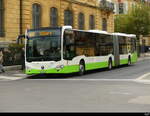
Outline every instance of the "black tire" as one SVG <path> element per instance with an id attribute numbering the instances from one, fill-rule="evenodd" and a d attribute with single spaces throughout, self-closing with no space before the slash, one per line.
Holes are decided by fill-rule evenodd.
<path id="1" fill-rule="evenodd" d="M 129 67 L 132 63 L 131 62 L 131 58 L 129 56 L 128 61 L 128 65 Z"/>
<path id="2" fill-rule="evenodd" d="M 113 68 L 112 61 L 113 60 L 109 59 L 108 66 L 108 70 L 111 70 Z"/>
<path id="3" fill-rule="evenodd" d="M 79 76 L 81 76 L 85 74 L 85 65 L 84 61 L 81 61 L 79 64 Z"/>

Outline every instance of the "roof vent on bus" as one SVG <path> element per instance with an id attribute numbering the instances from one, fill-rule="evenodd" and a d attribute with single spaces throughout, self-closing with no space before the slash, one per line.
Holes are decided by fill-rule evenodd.
<path id="1" fill-rule="evenodd" d="M 95 30 L 88 30 L 88 32 L 98 33 L 103 34 L 108 34 L 108 32 L 107 31 Z"/>

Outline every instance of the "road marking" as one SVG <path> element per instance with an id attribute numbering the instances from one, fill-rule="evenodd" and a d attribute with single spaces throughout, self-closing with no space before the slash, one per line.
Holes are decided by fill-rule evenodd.
<path id="1" fill-rule="evenodd" d="M 44 81 L 46 80 L 47 82 L 47 80 L 52 81 L 79 81 L 92 82 L 104 82 L 102 81 L 109 82 L 133 82 L 137 83 L 150 84 L 150 80 L 143 80 L 129 79 L 74 79 L 76 78 L 70 79 L 53 79 L 49 78 L 47 79 L 28 79 L 31 80 Z"/>
<path id="2" fill-rule="evenodd" d="M 128 82 L 135 81 L 134 79 L 74 79 L 76 78 L 72 79 L 53 79 L 49 78 L 47 79 L 49 80 L 52 81 L 115 81 L 113 82 L 118 81 L 124 81 Z M 28 79 L 30 80 L 48 80 L 45 79 Z"/>
<path id="3" fill-rule="evenodd" d="M 150 80 L 135 80 L 135 82 L 146 84 L 150 84 Z"/>
<path id="4" fill-rule="evenodd" d="M 150 96 L 140 96 L 135 98 L 134 98 L 128 101 L 128 103 L 139 104 L 145 104 L 150 105 L 150 99 L 149 101 L 150 97 Z"/>
<path id="5" fill-rule="evenodd" d="M 146 79 L 143 79 L 149 76 L 150 79 L 150 73 L 147 73 L 135 79 L 135 82 L 147 84 L 150 84 L 150 80 Z"/>
<path id="6" fill-rule="evenodd" d="M 136 80 L 143 80 L 145 77 L 150 76 L 150 73 L 147 73 L 137 78 Z"/>

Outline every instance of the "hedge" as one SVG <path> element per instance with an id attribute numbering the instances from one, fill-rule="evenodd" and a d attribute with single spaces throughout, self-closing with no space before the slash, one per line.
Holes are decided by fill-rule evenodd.
<path id="1" fill-rule="evenodd" d="M 25 45 L 21 44 L 11 43 L 13 44 L 9 44 L 8 48 L 4 48 L 4 61 L 3 65 L 5 66 L 20 65 L 21 65 L 22 61 L 21 55 L 22 51 L 22 49 L 24 46 Z"/>

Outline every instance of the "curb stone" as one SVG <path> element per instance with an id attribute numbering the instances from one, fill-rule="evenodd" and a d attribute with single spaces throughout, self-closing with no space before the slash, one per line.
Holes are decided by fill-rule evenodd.
<path id="1" fill-rule="evenodd" d="M 0 76 L 0 79 L 5 80 L 20 80 L 25 78 L 27 77 L 20 77 L 22 78 L 16 77 L 10 77 L 4 76 Z"/>
<path id="2" fill-rule="evenodd" d="M 10 71 L 21 70 L 21 65 L 16 65 L 14 66 L 4 66 L 4 70 L 6 71 Z"/>
<path id="3" fill-rule="evenodd" d="M 19 80 L 27 78 L 27 75 L 22 72 L 19 70 L 17 71 L 6 71 L 5 73 L 1 73 L 0 78 L 0 79 L 5 80 L 3 79 L 8 80 Z"/>
<path id="4" fill-rule="evenodd" d="M 138 58 L 138 61 L 142 61 L 150 59 L 150 57 L 142 57 Z"/>

